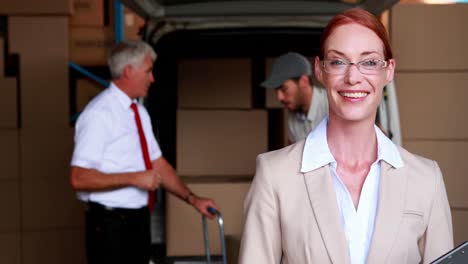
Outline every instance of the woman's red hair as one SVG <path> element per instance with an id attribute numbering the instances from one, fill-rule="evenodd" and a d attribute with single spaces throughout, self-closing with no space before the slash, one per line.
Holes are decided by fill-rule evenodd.
<path id="1" fill-rule="evenodd" d="M 345 11 L 333 17 L 327 25 L 323 31 L 320 43 L 320 58 L 323 59 L 325 50 L 324 49 L 325 43 L 328 38 L 334 30 L 338 27 L 343 25 L 355 23 L 365 27 L 369 29 L 375 33 L 382 41 L 384 46 L 384 60 L 393 59 L 393 54 L 392 50 L 386 30 L 382 23 L 372 14 L 367 11 L 360 8 L 353 8 Z"/>

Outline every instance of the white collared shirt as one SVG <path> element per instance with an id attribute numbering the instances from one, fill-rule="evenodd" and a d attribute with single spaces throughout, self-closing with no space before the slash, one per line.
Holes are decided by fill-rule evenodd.
<path id="1" fill-rule="evenodd" d="M 404 165 L 397 148 L 392 141 L 385 136 L 376 125 L 375 128 L 378 149 L 376 161 L 372 164 L 369 172 L 365 180 L 361 193 L 357 210 L 355 208 L 350 193 L 342 181 L 337 173 L 337 163 L 330 151 L 327 141 L 327 126 L 328 120 L 326 117 L 307 138 L 304 149 L 301 172 L 305 172 L 317 169 L 329 164 L 339 209 L 344 232 L 347 240 L 352 264 L 362 264 L 366 263 L 372 237 L 378 205 L 379 193 L 380 174 L 381 169 L 380 162 L 382 160 L 397 168 Z"/>
<path id="2" fill-rule="evenodd" d="M 143 129 L 148 146 L 150 158 L 153 162 L 161 156 L 161 151 L 154 136 L 149 115 L 144 107 L 129 97 L 112 82 L 111 85 L 92 100 L 80 115 L 75 127 L 75 146 L 71 162 L 72 166 L 98 170 L 104 173 L 113 173 L 134 172 L 146 170 L 144 162 L 137 128 L 134 117 L 134 113 L 130 106 L 132 102 L 137 103 Z M 140 208 L 147 205 L 147 191 L 133 187 L 126 187 L 108 191 L 84 192 L 78 192 L 77 195 L 80 200 L 97 202 L 110 207 L 131 208 Z"/>

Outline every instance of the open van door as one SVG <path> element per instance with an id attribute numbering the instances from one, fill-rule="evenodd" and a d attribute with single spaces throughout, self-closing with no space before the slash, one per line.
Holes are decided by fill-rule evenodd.
<path id="1" fill-rule="evenodd" d="M 247 190 L 250 179 L 255 172 L 255 158 L 250 151 L 236 158 L 230 158 L 228 163 L 219 162 L 219 156 L 224 157 L 240 145 L 252 147 L 260 141 L 268 141 L 264 147 L 265 151 L 276 149 L 284 146 L 285 111 L 281 105 L 276 108 L 269 106 L 267 91 L 258 85 L 264 80 L 271 59 L 289 51 L 295 51 L 311 59 L 318 54 L 320 37 L 324 27 L 335 14 L 353 7 L 361 7 L 377 15 L 391 7 L 397 0 L 283 1 L 279 0 L 266 1 L 170 0 L 120 0 L 128 7 L 147 20 L 142 32 L 142 38 L 153 46 L 159 55 L 155 65 L 155 90 L 151 88 L 145 100 L 163 155 L 177 168 L 179 175 L 184 176 L 180 145 L 191 145 L 189 141 L 179 138 L 182 134 L 189 135 L 192 141 L 202 142 L 208 137 L 198 128 L 206 127 L 205 134 L 217 130 L 213 138 L 224 137 L 230 139 L 231 148 L 208 141 L 206 145 L 198 144 L 197 153 L 193 150 L 183 154 L 198 162 L 190 161 L 200 167 L 200 158 L 215 145 L 215 153 L 210 161 L 212 167 L 230 167 L 234 163 L 251 164 L 252 169 L 242 175 L 250 175 L 247 180 L 238 178 L 225 189 L 219 191 L 224 182 L 211 182 L 214 177 L 202 184 L 205 191 L 212 191 L 214 200 L 228 201 L 230 207 L 237 207 L 226 221 L 237 227 L 241 227 L 240 216 L 243 190 Z M 153 225 L 153 234 L 163 229 L 167 240 L 167 254 L 173 258 L 174 262 L 183 260 L 182 256 L 189 256 L 190 263 L 196 263 L 193 258 L 204 254 L 197 243 L 188 244 L 202 238 L 202 231 L 197 229 L 199 217 L 193 221 L 191 228 L 182 229 L 189 225 L 191 209 L 180 206 L 175 198 L 167 197 L 166 229 Z M 378 114 L 378 122 L 396 144 L 401 144 L 400 125 L 397 100 L 394 84 L 386 86 Z M 199 100 L 202 93 L 209 93 L 228 94 L 219 101 L 227 104 L 220 106 L 207 99 Z M 237 130 L 252 112 L 262 112 L 261 122 L 250 122 L 250 128 Z M 198 89 L 203 83 L 189 79 L 198 74 L 210 82 L 209 88 Z M 194 117 L 196 112 L 208 112 L 212 122 L 200 121 Z M 247 77 L 240 84 L 232 75 L 220 73 L 219 68 Z M 181 99 L 181 86 L 191 95 L 197 95 L 188 103 Z M 232 106 L 242 92 L 245 105 Z M 238 118 L 220 116 L 224 112 L 236 113 Z M 206 103 L 194 107 L 192 103 L 197 100 Z M 239 132 L 232 137 L 227 134 L 235 130 Z M 197 172 L 196 177 L 203 178 L 205 174 Z M 228 228 L 227 235 L 237 232 Z M 227 120 L 221 125 L 217 124 L 219 120 Z M 208 187 L 212 183 L 218 190 Z M 241 85 L 249 87 L 247 92 Z M 216 193 L 223 193 L 218 198 Z"/>
<path id="2" fill-rule="evenodd" d="M 349 8 L 360 7 L 367 10 L 376 15 L 380 14 L 399 1 L 397 0 L 313 0 L 291 1 L 285 0 L 263 1 L 243 1 L 231 0 L 227 1 L 209 0 L 202 1 L 198 0 L 120 0 L 129 8 L 148 21 L 145 36 L 146 40 L 160 36 L 164 31 L 199 28 L 268 26 L 269 27 L 288 26 L 292 25 L 308 27 L 324 27 L 332 16 Z"/>
<path id="3" fill-rule="evenodd" d="M 255 16 L 331 16 L 346 9 L 354 7 L 360 7 L 367 10 L 372 13 L 377 15 L 394 5 L 399 0 L 313 0 L 291 1 L 287 0 L 259 1 L 243 1 L 231 0 L 227 1 L 211 0 L 155 0 L 151 1 L 145 0 L 121 0 L 125 5 L 132 9 L 141 16 L 152 19 L 171 19 L 185 17 L 200 17 Z"/>
<path id="4" fill-rule="evenodd" d="M 146 18 L 147 23 L 142 31 L 143 39 L 155 46 L 164 35 L 176 31 L 216 29 L 251 28 L 322 28 L 328 23 L 329 19 L 337 13 L 353 7 L 360 7 L 378 15 L 398 2 L 398 0 L 332 0 L 324 1 L 319 0 L 287 1 L 283 0 L 265 1 L 239 1 L 233 0 L 229 1 L 209 0 L 202 1 L 198 0 L 121 0 L 125 5 L 142 17 Z M 400 123 L 395 85 L 392 81 L 385 89 L 385 95 L 379 108 L 378 119 L 382 127 L 396 144 L 401 145 L 401 138 Z"/>

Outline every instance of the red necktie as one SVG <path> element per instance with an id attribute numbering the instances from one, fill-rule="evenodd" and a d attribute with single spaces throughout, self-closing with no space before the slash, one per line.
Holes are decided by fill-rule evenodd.
<path id="1" fill-rule="evenodd" d="M 146 169 L 151 171 L 152 167 L 152 164 L 150 160 L 147 143 L 145 136 L 143 132 L 141 121 L 137 107 L 136 103 L 131 103 L 131 107 L 134 112 L 135 120 L 138 130 L 139 137 L 143 156 Z M 154 191 L 148 191 L 148 205 L 150 212 L 152 212 L 154 205 Z"/>

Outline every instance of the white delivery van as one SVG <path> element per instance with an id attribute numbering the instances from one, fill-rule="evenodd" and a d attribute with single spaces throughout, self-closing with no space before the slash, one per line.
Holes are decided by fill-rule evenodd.
<path id="1" fill-rule="evenodd" d="M 218 176 L 235 176 L 233 174 L 254 174 L 255 156 L 249 159 L 252 164 L 244 168 L 244 163 L 232 168 L 236 173 L 225 173 L 222 169 L 231 166 L 233 161 L 249 155 L 229 156 L 245 146 L 254 146 L 264 139 L 264 152 L 285 146 L 284 110 L 260 84 L 268 73 L 272 59 L 288 51 L 295 51 L 311 59 L 318 54 L 321 32 L 331 17 L 340 11 L 359 6 L 377 15 L 390 8 L 398 0 L 282 1 L 190 0 L 121 0 L 124 5 L 146 19 L 145 27 L 141 31 L 142 38 L 154 46 L 158 56 L 155 66 L 155 83 L 145 101 L 164 155 L 175 167 L 184 180 L 193 176 L 219 180 Z M 203 247 L 202 233 L 197 233 L 199 245 L 183 245 L 192 242 L 190 231 L 183 231 L 183 224 L 166 227 L 175 221 L 189 221 L 169 218 L 172 213 L 162 208 L 166 224 L 161 219 L 153 228 L 154 233 L 160 236 L 152 239 L 154 243 L 167 245 L 167 251 L 172 263 L 182 263 L 183 256 L 193 261 Z M 385 88 L 385 94 L 378 115 L 379 123 L 396 144 L 401 144 L 401 138 L 397 99 L 393 82 Z M 266 126 L 263 138 L 254 138 L 263 128 L 247 128 L 238 130 L 232 123 L 249 126 L 241 122 L 250 118 L 241 115 L 256 111 L 264 112 L 265 122 L 251 121 L 258 126 Z M 205 174 L 198 169 L 203 160 L 185 162 L 184 157 L 200 158 L 213 148 L 215 152 L 207 162 Z M 227 128 L 218 133 L 214 131 L 223 124 L 223 111 L 233 113 L 234 119 L 226 120 Z M 207 142 L 188 149 L 191 144 L 183 135 L 190 135 L 192 141 L 202 142 L 205 135 L 214 133 Z M 238 233 L 240 226 L 232 227 L 226 219 L 226 234 Z M 227 147 L 220 146 L 216 141 L 219 136 L 226 141 L 235 141 Z M 206 121 L 196 116 L 207 111 L 214 120 Z M 220 161 L 213 161 L 219 157 L 230 157 L 230 164 L 224 164 Z M 188 215 L 173 213 L 180 218 L 188 218 Z M 230 138 L 230 133 L 235 130 L 235 138 Z M 224 197 L 214 197 L 222 203 Z M 169 238 L 178 242 L 166 241 L 165 237 Z M 169 200 L 169 206 L 175 205 Z M 241 211 L 242 201 L 238 205 Z"/>

